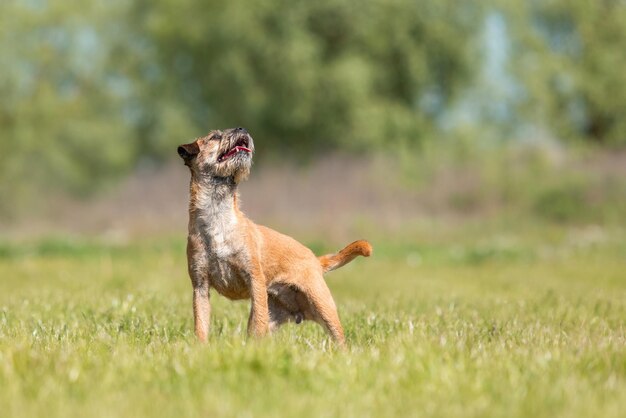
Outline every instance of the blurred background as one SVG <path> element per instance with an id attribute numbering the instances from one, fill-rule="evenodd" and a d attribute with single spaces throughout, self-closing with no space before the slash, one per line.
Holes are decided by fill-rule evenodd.
<path id="1" fill-rule="evenodd" d="M 47 235 L 84 235 L 124 239 L 140 235 L 186 233 L 188 172 L 176 156 L 176 146 L 217 128 L 244 126 L 252 133 L 258 148 L 252 175 L 242 190 L 244 210 L 255 220 L 297 235 L 340 238 L 375 231 L 388 237 L 417 223 L 453 224 L 501 219 L 580 224 L 621 224 L 626 210 L 626 4 L 619 0 L 490 0 L 478 2 L 398 0 L 243 1 L 146 0 L 2 0 L 0 10 L 0 239 Z"/>
<path id="2" fill-rule="evenodd" d="M 0 416 L 5 417 L 199 416 L 480 417 L 623 417 L 626 405 L 626 0 L 227 0 L 0 0 Z M 247 305 L 212 296 L 211 349 L 195 344 L 185 252 L 189 175 L 175 149 L 214 128 L 246 127 L 257 145 L 252 174 L 240 189 L 243 211 L 253 220 L 292 236 L 319 254 L 335 251 L 354 239 L 369 239 L 375 249 L 371 259 L 358 259 L 327 277 L 349 340 L 348 351 L 337 353 L 314 323 L 285 327 L 265 344 L 246 343 Z"/>

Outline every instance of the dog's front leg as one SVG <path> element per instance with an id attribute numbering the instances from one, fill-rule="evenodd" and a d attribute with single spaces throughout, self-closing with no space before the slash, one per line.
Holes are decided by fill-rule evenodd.
<path id="1" fill-rule="evenodd" d="M 210 313 L 209 286 L 208 281 L 205 280 L 197 284 L 194 284 L 193 295 L 193 305 L 194 315 L 195 333 L 200 342 L 206 343 L 209 330 Z"/>
<path id="2" fill-rule="evenodd" d="M 203 343 L 207 341 L 209 329 L 210 311 L 209 290 L 210 286 L 208 274 L 207 257 L 206 249 L 203 241 L 199 235 L 195 233 L 191 233 L 188 237 L 187 249 L 188 271 L 191 281 L 193 289 L 193 301 L 194 323 L 195 333 L 198 339 Z"/>
<path id="3" fill-rule="evenodd" d="M 265 278 L 262 272 L 258 271 L 257 273 L 252 275 L 250 284 L 251 290 L 251 310 L 249 318 L 247 332 L 249 336 L 258 337 L 265 336 L 269 331 L 269 317 L 268 300 L 267 287 L 265 282 Z"/>

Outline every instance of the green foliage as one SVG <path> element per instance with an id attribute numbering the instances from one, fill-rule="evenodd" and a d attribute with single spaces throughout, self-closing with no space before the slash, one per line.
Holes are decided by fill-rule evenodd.
<path id="1" fill-rule="evenodd" d="M 626 210 L 626 164 L 625 154 L 582 147 L 541 144 L 506 143 L 492 144 L 461 141 L 448 141 L 444 144 L 429 144 L 410 157 L 401 152 L 390 161 L 380 167 L 377 176 L 385 175 L 390 184 L 397 185 L 399 194 L 415 193 L 415 198 L 420 201 L 417 207 L 430 209 L 437 216 L 443 213 L 468 219 L 486 217 L 505 219 L 535 218 L 541 221 L 576 224 L 594 223 L 601 224 L 620 223 Z"/>
<path id="2" fill-rule="evenodd" d="M 514 38 L 511 68 L 525 87 L 525 96 L 521 101 L 521 109 L 530 121 L 543 125 L 564 140 L 583 139 L 603 144 L 626 145 L 626 86 L 623 73 L 626 66 L 626 4 L 621 1 L 605 0 L 599 1 L 577 0 L 539 0 L 530 2 L 504 2 L 509 25 Z"/>
<path id="3" fill-rule="evenodd" d="M 590 209 L 585 194 L 587 187 L 578 183 L 573 183 L 551 188 L 542 192 L 536 200 L 534 208 L 538 214 L 552 220 L 561 221 L 581 220 L 590 216 Z"/>
<path id="4" fill-rule="evenodd" d="M 540 188 L 533 200 L 533 209 L 535 213 L 546 219 L 559 222 L 575 222 L 579 223 L 590 222 L 602 222 L 619 220 L 623 215 L 626 205 L 626 184 L 622 181 L 610 181 L 594 178 L 582 179 L 570 176 L 558 182 L 551 182 Z"/>
<path id="5" fill-rule="evenodd" d="M 311 156 L 334 149 L 363 152 L 405 151 L 407 161 L 443 136 L 469 135 L 472 148 L 485 131 L 514 132 L 510 126 L 493 129 L 494 122 L 541 127 L 563 139 L 582 138 L 605 144 L 624 144 L 626 128 L 626 90 L 622 74 L 626 61 L 626 6 L 620 1 L 555 0 L 520 3 L 506 0 L 479 2 L 388 0 L 346 0 L 251 2 L 243 0 L 199 2 L 195 0 L 29 1 L 5 0 L 0 7 L 0 214 L 15 213 L 27 203 L 38 203 L 38 195 L 70 192 L 81 196 L 100 189 L 143 162 L 159 162 L 173 156 L 174 146 L 212 128 L 245 125 L 261 142 L 260 154 Z M 496 118 L 475 121 L 471 135 L 459 133 L 450 117 L 460 99 L 482 95 L 494 110 L 502 106 L 489 90 L 481 93 L 478 79 L 485 64 L 484 16 L 503 15 L 512 46 L 508 52 L 512 82 L 521 84 L 505 122 Z M 471 208 L 475 202 L 460 194 L 455 205 Z"/>
<path id="6" fill-rule="evenodd" d="M 414 143 L 433 131 L 437 119 L 471 76 L 475 62 L 471 59 L 473 34 L 480 24 L 479 7 L 467 6 L 459 7 L 457 1 L 417 2 L 406 0 L 382 1 L 327 0 L 317 1 L 248 2 L 243 0 L 204 2 L 200 8 L 194 0 L 180 1 L 164 0 L 155 3 L 145 16 L 147 37 L 159 45 L 157 53 L 165 81 L 171 93 L 186 104 L 195 121 L 203 128 L 243 124 L 274 149 L 305 152 L 327 150 L 329 146 L 368 149 L 394 146 L 403 142 Z"/>
<path id="7" fill-rule="evenodd" d="M 0 212 L 9 210 L 14 203 L 34 197 L 45 188 L 47 193 L 68 190 L 79 193 L 97 188 L 129 167 L 135 157 L 132 148 L 132 134 L 130 126 L 121 122 L 123 98 L 112 88 L 114 73 L 111 49 L 124 38 L 122 34 L 115 35 L 115 20 L 122 13 L 116 2 L 106 6 L 72 1 L 35 3 L 8 1 L 0 5 L 0 92 L 0 180 L 3 184 L 0 190 Z"/>
<path id="8" fill-rule="evenodd" d="M 0 63 L 3 69 L 0 79 L 0 175 L 3 185 L 0 195 L 0 212 L 14 211 L 17 202 L 35 201 L 38 191 L 87 193 L 124 174 L 141 160 L 158 160 L 171 156 L 175 145 L 217 127 L 244 125 L 265 143 L 260 152 L 317 152 L 339 147 L 367 150 L 420 141 L 435 129 L 437 119 L 469 79 L 476 65 L 471 58 L 472 33 L 480 21 L 480 7 L 460 6 L 450 0 L 434 3 L 403 0 L 358 2 L 351 0 L 312 2 L 182 1 L 160 0 L 151 2 L 97 1 L 20 2 L 13 0 L 0 4 Z"/>

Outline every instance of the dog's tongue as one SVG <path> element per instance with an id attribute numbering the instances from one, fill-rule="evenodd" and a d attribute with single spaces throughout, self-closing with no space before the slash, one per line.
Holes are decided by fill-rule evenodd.
<path id="1" fill-rule="evenodd" d="M 248 148 L 243 146 L 236 146 L 227 153 L 223 158 L 228 158 L 240 151 L 242 151 L 250 153 L 251 151 L 252 150 Z"/>

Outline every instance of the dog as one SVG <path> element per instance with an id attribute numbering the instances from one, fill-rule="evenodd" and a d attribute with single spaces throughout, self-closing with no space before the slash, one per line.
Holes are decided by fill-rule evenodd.
<path id="1" fill-rule="evenodd" d="M 209 330 L 210 306 L 209 292 L 211 287 L 230 300 L 252 299 L 247 331 L 249 336 L 262 337 L 288 322 L 300 323 L 305 320 L 312 320 L 321 325 L 340 346 L 345 344 L 344 333 L 332 295 L 323 278 L 323 274 L 341 267 L 358 256 L 371 256 L 372 248 L 368 241 L 361 240 L 353 242 L 337 253 L 318 257 L 309 249 L 292 238 L 251 221 L 239 209 L 238 184 L 248 178 L 255 148 L 252 136 L 242 127 L 222 131 L 215 130 L 191 143 L 180 145 L 177 152 L 191 172 L 187 253 L 188 271 L 193 287 L 193 305 L 195 333 L 200 342 L 206 342 Z"/>

